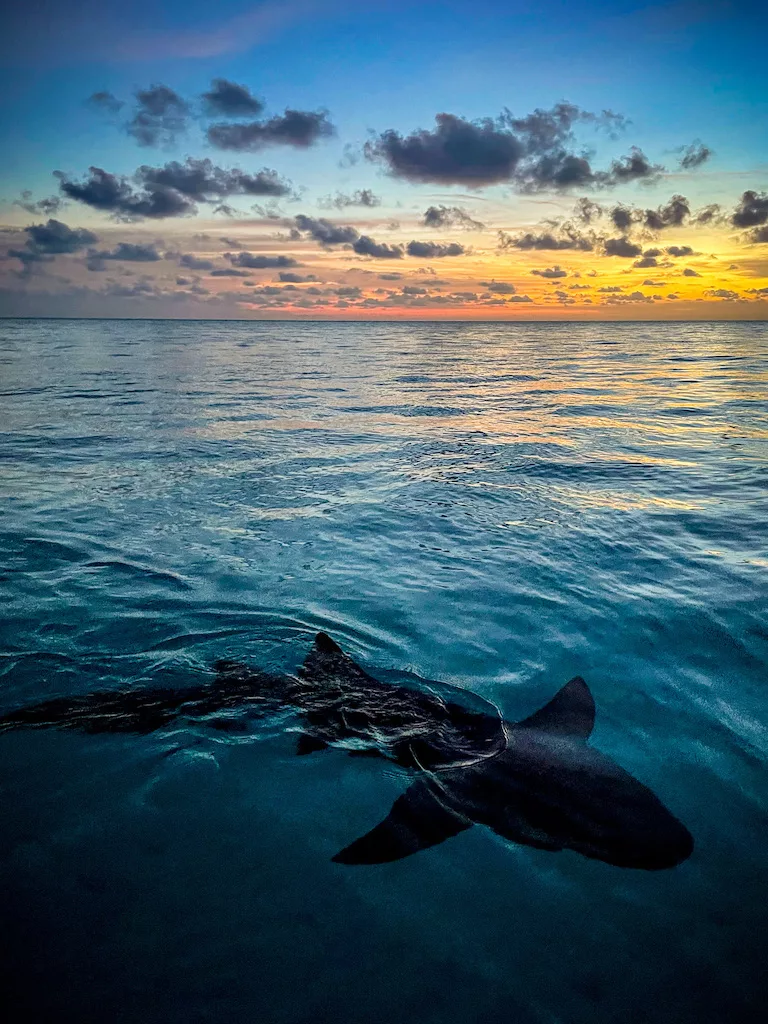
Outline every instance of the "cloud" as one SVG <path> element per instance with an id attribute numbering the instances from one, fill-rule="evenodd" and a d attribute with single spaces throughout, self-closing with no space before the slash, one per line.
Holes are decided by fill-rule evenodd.
<path id="1" fill-rule="evenodd" d="M 481 286 L 485 288 L 490 292 L 497 294 L 507 294 L 512 295 L 516 293 L 516 289 L 513 284 L 506 282 L 498 282 L 494 280 L 490 280 L 492 281 L 480 282 Z"/>
<path id="2" fill-rule="evenodd" d="M 621 293 L 624 289 L 620 286 L 605 286 L 598 289 L 599 293 L 613 294 L 617 293 Z"/>
<path id="3" fill-rule="evenodd" d="M 628 232 L 632 227 L 636 219 L 635 212 L 631 209 L 625 206 L 619 205 L 609 212 L 609 216 L 617 230 L 621 232 Z"/>
<path id="4" fill-rule="evenodd" d="M 683 276 L 692 277 L 701 277 L 701 274 L 691 268 L 686 267 L 683 271 Z"/>
<path id="5" fill-rule="evenodd" d="M 603 250 L 606 256 L 614 256 L 626 258 L 633 258 L 641 255 L 642 249 L 640 246 L 630 242 L 625 237 L 620 238 L 606 239 L 603 242 Z"/>
<path id="6" fill-rule="evenodd" d="M 129 243 L 121 242 L 112 250 L 100 250 L 90 249 L 87 255 L 87 266 L 90 271 L 104 271 L 106 261 L 147 262 L 155 262 L 161 260 L 163 257 L 154 244 Z"/>
<path id="7" fill-rule="evenodd" d="M 666 282 L 662 281 L 655 281 L 651 279 L 647 279 L 642 282 L 643 286 L 657 287 L 661 287 L 665 286 Z"/>
<path id="8" fill-rule="evenodd" d="M 383 273 L 378 275 L 380 280 L 397 280 L 401 279 L 403 275 L 399 273 Z"/>
<path id="9" fill-rule="evenodd" d="M 754 230 L 749 233 L 749 238 L 752 243 L 768 243 L 768 225 L 754 229 Z"/>
<path id="10" fill-rule="evenodd" d="M 746 289 L 747 293 L 756 295 L 760 297 L 768 297 L 768 287 L 762 287 L 758 288 L 754 288 Z"/>
<path id="11" fill-rule="evenodd" d="M 719 217 L 721 208 L 719 204 L 714 203 L 706 206 L 696 212 L 694 219 L 696 224 L 702 225 L 711 223 Z"/>
<path id="12" fill-rule="evenodd" d="M 464 228 L 470 230 L 482 230 L 485 226 L 482 222 L 475 220 L 460 207 L 440 205 L 428 207 L 423 216 L 423 224 L 427 227 L 441 229 L 451 227 Z"/>
<path id="13" fill-rule="evenodd" d="M 515 303 L 532 303 L 533 301 L 527 294 L 521 295 L 516 294 L 508 298 L 508 302 Z"/>
<path id="14" fill-rule="evenodd" d="M 640 259 L 635 261 L 633 265 L 635 268 L 642 269 L 653 268 L 658 266 L 658 259 L 654 256 L 645 255 Z"/>
<path id="15" fill-rule="evenodd" d="M 417 241 L 415 240 L 408 243 L 406 247 L 408 255 L 421 258 L 429 259 L 463 255 L 466 251 L 464 246 L 458 243 L 440 244 L 440 243 Z"/>
<path id="16" fill-rule="evenodd" d="M 17 206 L 34 215 L 41 215 L 49 217 L 53 214 L 57 213 L 65 204 L 63 200 L 57 196 L 47 197 L 37 201 L 32 200 L 33 193 L 29 190 L 23 190 L 20 198 L 14 201 L 14 205 Z"/>
<path id="17" fill-rule="evenodd" d="M 80 250 L 87 245 L 95 243 L 98 239 L 96 235 L 87 229 L 79 228 L 72 229 L 62 222 L 54 219 L 50 219 L 44 224 L 32 225 L 25 228 L 28 238 L 27 245 L 38 252 L 48 254 L 59 254 L 72 253 Z"/>
<path id="18" fill-rule="evenodd" d="M 250 276 L 250 272 L 246 270 L 239 270 L 232 268 L 218 268 L 212 270 L 210 276 L 213 277 L 223 277 L 234 278 L 232 277 L 244 278 Z"/>
<path id="19" fill-rule="evenodd" d="M 147 89 L 139 90 L 135 93 L 136 104 L 134 116 L 126 126 L 126 131 L 142 146 L 150 146 L 173 143 L 177 135 L 186 130 L 186 121 L 189 110 L 187 103 L 173 90 L 166 85 L 154 84 Z"/>
<path id="20" fill-rule="evenodd" d="M 686 257 L 694 254 L 694 250 L 689 246 L 668 246 L 665 251 L 669 255 L 675 257 Z M 654 254 L 659 255 L 658 250 Z"/>
<path id="21" fill-rule="evenodd" d="M 566 250 L 593 251 L 594 247 L 593 241 L 575 231 L 570 232 L 566 230 L 558 236 L 546 231 L 536 235 L 530 232 L 517 236 L 513 236 L 503 231 L 499 231 L 499 248 L 503 250 L 514 248 L 525 250 L 555 251 Z"/>
<path id="22" fill-rule="evenodd" d="M 609 172 L 598 172 L 595 176 L 596 183 L 605 187 L 629 183 L 636 180 L 652 181 L 658 178 L 665 169 L 660 165 L 651 163 L 642 151 L 637 147 L 631 147 L 629 154 L 617 160 L 612 161 Z"/>
<path id="23" fill-rule="evenodd" d="M 110 92 L 106 90 L 102 90 L 93 93 L 88 99 L 87 103 L 96 109 L 115 116 L 125 106 L 124 102 L 118 99 Z"/>
<path id="24" fill-rule="evenodd" d="M 381 198 L 373 193 L 371 189 L 359 189 L 350 194 L 346 194 L 338 192 L 333 196 L 328 195 L 318 200 L 318 206 L 327 209 L 333 208 L 340 209 L 356 206 L 366 207 L 370 208 L 379 206 L 381 203 Z"/>
<path id="25" fill-rule="evenodd" d="M 731 221 L 735 227 L 744 228 L 762 225 L 768 222 L 768 193 L 764 192 L 759 193 L 751 190 L 743 192 L 738 205 L 732 214 Z"/>
<path id="26" fill-rule="evenodd" d="M 476 187 L 510 180 L 524 153 L 524 146 L 511 132 L 499 128 L 489 119 L 479 122 L 472 122 L 448 113 L 439 113 L 435 118 L 436 126 L 433 131 L 420 130 L 406 136 L 390 129 L 365 145 L 364 152 L 367 159 L 384 163 L 394 176 L 418 182 L 435 182 L 443 184 L 459 184 Z"/>
<path id="27" fill-rule="evenodd" d="M 225 169 L 213 164 L 210 159 L 196 159 L 188 156 L 184 163 L 172 161 L 160 167 L 140 166 L 134 178 L 146 189 L 170 189 L 196 201 L 210 201 L 236 195 L 283 197 L 291 193 L 291 184 L 280 178 L 276 171 L 265 168 L 251 175 L 237 168 Z"/>
<path id="28" fill-rule="evenodd" d="M 403 254 L 403 250 L 401 246 L 391 246 L 385 243 L 378 243 L 370 237 L 362 234 L 352 245 L 352 249 L 358 254 L 378 258 L 402 258 Z"/>
<path id="29" fill-rule="evenodd" d="M 202 94 L 203 105 L 207 113 L 213 116 L 234 117 L 240 117 L 260 114 L 264 108 L 264 103 L 250 92 L 246 86 L 240 85 L 221 78 L 215 78 L 212 82 L 210 91 Z"/>
<path id="30" fill-rule="evenodd" d="M 644 224 L 650 231 L 660 231 L 667 227 L 682 225 L 691 212 L 687 197 L 677 194 L 671 197 L 667 204 L 654 210 L 648 209 L 645 212 Z"/>
<path id="31" fill-rule="evenodd" d="M 549 279 L 557 279 L 567 277 L 567 272 L 558 265 L 542 270 L 535 269 L 531 271 L 531 274 L 543 277 Z"/>
<path id="32" fill-rule="evenodd" d="M 313 282 L 318 280 L 314 274 L 302 275 L 291 272 L 282 272 L 277 276 L 281 282 L 288 283 L 296 283 Z"/>
<path id="33" fill-rule="evenodd" d="M 90 176 L 81 182 L 73 181 L 60 172 L 56 172 L 60 182 L 60 189 L 67 197 L 84 203 L 96 209 L 108 212 L 119 219 L 128 220 L 182 216 L 195 212 L 195 206 L 189 199 L 173 189 L 162 186 L 148 185 L 141 191 L 136 191 L 127 178 L 111 174 L 100 168 L 91 165 Z"/>
<path id="34" fill-rule="evenodd" d="M 212 270 L 214 266 L 213 262 L 207 259 L 199 257 L 192 253 L 187 253 L 179 255 L 179 265 L 192 270 Z"/>
<path id="35" fill-rule="evenodd" d="M 510 181 L 525 193 L 547 189 L 561 191 L 574 186 L 593 183 L 610 184 L 609 175 L 596 176 L 585 156 L 571 152 L 575 125 L 590 122 L 596 127 L 618 127 L 624 119 L 608 110 L 598 115 L 583 110 L 572 104 L 560 102 L 549 110 L 538 109 L 524 118 L 516 118 L 507 110 L 498 117 L 471 121 L 449 113 L 437 113 L 433 130 L 417 130 L 406 136 L 390 128 L 365 144 L 364 153 L 367 159 L 384 164 L 392 175 L 409 180 L 477 188 Z M 622 163 L 615 172 L 623 182 L 630 172 Z"/>
<path id="36" fill-rule="evenodd" d="M 323 247 L 346 244 L 350 244 L 357 240 L 359 236 L 357 229 L 352 226 L 345 226 L 337 225 L 325 218 L 313 218 L 303 214 L 299 214 L 294 219 L 295 230 L 299 233 L 306 233 Z"/>
<path id="37" fill-rule="evenodd" d="M 722 300 L 732 301 L 739 300 L 740 296 L 737 292 L 728 289 L 718 288 L 716 289 L 707 289 L 704 294 L 710 297 L 724 299 Z"/>
<path id="38" fill-rule="evenodd" d="M 300 148 L 307 148 L 324 139 L 336 133 L 326 111 L 302 111 L 286 109 L 283 115 L 277 115 L 268 119 L 240 124 L 215 123 L 207 129 L 207 138 L 210 144 L 219 149 L 242 151 L 257 151 L 270 146 L 285 145 Z"/>
<path id="39" fill-rule="evenodd" d="M 680 160 L 680 169 L 691 170 L 696 169 L 706 162 L 712 155 L 712 150 L 706 146 L 698 139 L 677 151 L 682 154 Z"/>
<path id="40" fill-rule="evenodd" d="M 283 268 L 297 266 L 297 260 L 293 257 L 282 255 L 274 256 L 255 254 L 248 252 L 240 252 L 238 253 L 224 253 L 225 257 L 235 266 L 252 269 Z"/>

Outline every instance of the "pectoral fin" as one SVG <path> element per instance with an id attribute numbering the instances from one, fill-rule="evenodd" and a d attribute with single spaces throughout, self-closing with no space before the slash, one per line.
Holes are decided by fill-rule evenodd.
<path id="1" fill-rule="evenodd" d="M 368 833 L 358 839 L 335 855 L 332 861 L 345 864 L 374 864 L 395 861 L 440 843 L 472 826 L 472 822 L 447 806 L 440 798 L 439 792 L 433 784 L 420 780 L 409 787 L 407 791 L 395 801 L 388 817 Z"/>

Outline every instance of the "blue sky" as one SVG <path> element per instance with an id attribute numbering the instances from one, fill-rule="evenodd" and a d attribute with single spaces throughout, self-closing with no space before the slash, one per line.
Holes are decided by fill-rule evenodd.
<path id="1" fill-rule="evenodd" d="M 0 190 L 2 222 L 11 233 L 29 225 L 29 215 L 13 201 L 26 189 L 37 199 L 56 193 L 55 170 L 80 179 L 91 164 L 130 178 L 141 164 L 208 157 L 219 165 L 274 169 L 294 184 L 297 195 L 282 210 L 285 221 L 299 212 L 318 217 L 324 195 L 370 188 L 381 200 L 377 212 L 382 224 L 398 219 L 404 226 L 403 245 L 417 227 L 417 213 L 432 202 L 463 202 L 476 218 L 485 209 L 491 236 L 472 239 L 472 252 L 490 254 L 495 232 L 529 226 L 534 213 L 565 216 L 578 191 L 526 194 L 498 183 L 479 189 L 408 179 L 359 155 L 366 140 L 391 128 L 403 135 L 433 127 L 436 113 L 446 112 L 471 122 L 510 110 L 517 118 L 565 100 L 595 114 L 608 108 L 629 120 L 619 140 L 583 124 L 576 133 L 578 152 L 588 147 L 593 166 L 607 166 L 633 145 L 666 170 L 660 178 L 614 188 L 611 201 L 657 206 L 682 189 L 693 210 L 714 202 L 733 209 L 746 189 L 762 193 L 768 179 L 768 95 L 765 66 L 766 13 L 758 3 L 700 2 L 488 2 L 377 0 L 287 0 L 283 3 L 128 1 L 122 4 L 33 0 L 3 14 L 0 139 L 5 157 Z M 193 103 L 217 76 L 243 85 L 266 102 L 266 117 L 290 107 L 304 111 L 326 110 L 337 134 L 308 148 L 277 146 L 258 153 L 217 153 L 204 138 L 207 124 L 192 115 L 187 132 L 159 147 L 139 147 L 124 127 L 133 92 L 159 82 Z M 113 242 L 121 232 L 104 212 L 74 204 L 59 214 L 68 225 L 80 224 Z M 124 226 L 122 237 L 158 236 L 201 233 L 193 218 L 181 221 Z M 712 155 L 695 175 L 675 173 L 676 150 L 700 139 Z M 126 102 L 123 115 L 111 119 L 85 103 L 88 96 L 103 89 Z M 2 281 L 6 291 L 32 292 L 41 282 L 30 274 Z M 221 225 L 227 235 L 254 218 L 236 203 L 237 215 Z M 749 244 L 749 275 L 762 268 L 765 247 Z M 357 224 L 360 211 L 343 211 L 332 218 Z M 360 231 L 378 226 L 367 217 Z"/>

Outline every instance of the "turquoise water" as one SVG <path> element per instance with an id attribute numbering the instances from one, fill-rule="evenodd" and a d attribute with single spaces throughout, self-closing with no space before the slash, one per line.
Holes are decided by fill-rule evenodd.
<path id="1" fill-rule="evenodd" d="M 388 678 L 443 680 L 489 699 L 512 721 L 530 715 L 575 673 L 586 677 L 598 704 L 594 744 L 655 791 L 696 837 L 692 858 L 669 872 L 643 872 L 510 844 L 479 827 L 404 861 L 362 869 L 331 863 L 331 856 L 381 819 L 409 780 L 397 767 L 334 750 L 296 758 L 294 723 L 289 714 L 235 734 L 182 725 L 145 736 L 21 730 L 0 735 L 2 950 L 14 1021 L 309 1024 L 527 1022 L 710 1022 L 759 1020 L 765 1007 L 768 713 L 768 328 L 762 324 L 367 324 L 126 321 L 3 321 L 0 332 L 0 713 L 47 698 L 129 686 L 187 686 L 208 679 L 213 661 L 227 656 L 272 669 L 295 670 L 320 628 L 367 668 Z"/>

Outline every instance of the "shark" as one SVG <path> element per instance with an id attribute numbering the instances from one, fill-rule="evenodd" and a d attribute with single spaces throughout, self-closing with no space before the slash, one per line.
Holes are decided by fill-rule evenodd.
<path id="1" fill-rule="evenodd" d="M 695 843 L 688 829 L 647 786 L 589 743 L 595 720 L 595 701 L 585 681 L 576 675 L 541 708 L 520 721 L 507 722 L 495 706 L 448 684 L 407 686 L 375 678 L 352 659 L 325 632 L 320 632 L 296 674 L 271 674 L 232 660 L 216 661 L 213 682 L 182 689 L 141 688 L 54 699 L 0 716 L 0 730 L 53 727 L 98 732 L 151 733 L 185 720 L 224 730 L 247 728 L 247 720 L 292 707 L 301 721 L 295 752 L 306 755 L 339 746 L 355 757 L 384 757 L 412 774 L 413 779 L 383 820 L 331 858 L 342 865 L 372 865 L 398 861 L 443 842 L 476 825 L 485 826 L 507 841 L 551 852 L 567 850 L 622 868 L 653 870 L 674 868 L 690 857 Z"/>

